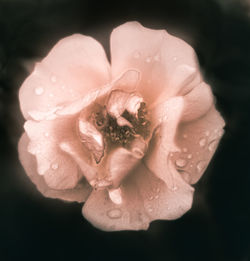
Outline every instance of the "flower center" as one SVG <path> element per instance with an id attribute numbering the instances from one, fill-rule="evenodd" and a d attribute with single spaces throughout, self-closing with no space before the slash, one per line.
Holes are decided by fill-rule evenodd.
<path id="1" fill-rule="evenodd" d="M 137 114 L 137 116 L 132 114 L 127 110 L 125 109 L 121 116 L 122 119 L 125 119 L 125 124 L 121 126 L 116 118 L 108 113 L 106 107 L 104 107 L 99 111 L 94 114 L 94 124 L 96 128 L 101 132 L 104 138 L 108 144 L 112 144 L 125 146 L 128 145 L 139 135 L 145 139 L 149 136 L 150 131 L 149 130 L 150 123 L 147 116 L 147 111 L 145 102 L 141 102 Z"/>

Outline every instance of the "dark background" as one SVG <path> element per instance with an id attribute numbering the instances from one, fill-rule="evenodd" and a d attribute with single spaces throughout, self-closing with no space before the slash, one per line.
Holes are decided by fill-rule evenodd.
<path id="1" fill-rule="evenodd" d="M 107 2 L 62 0 L 31 1 L 25 0 L 0 0 L 0 138 L 1 146 L 0 167 L 0 260 L 166 260 L 170 261 L 189 260 L 250 261 L 250 255 L 250 85 L 250 13 L 245 2 L 224 0 L 183 0 L 139 2 L 133 1 L 116 1 L 113 5 Z M 81 204 L 71 204 L 42 197 L 27 177 L 19 163 L 16 149 L 18 140 L 22 132 L 23 119 L 19 109 L 18 96 L 18 89 L 28 74 L 27 69 L 31 65 L 30 61 L 43 58 L 54 44 L 63 37 L 77 32 L 92 36 L 101 42 L 108 52 L 109 34 L 113 28 L 129 20 L 138 20 L 146 26 L 154 28 L 166 28 L 169 32 L 181 37 L 191 44 L 196 50 L 204 76 L 211 85 L 217 100 L 217 106 L 227 123 L 226 132 L 214 157 L 203 177 L 195 186 L 196 191 L 193 208 L 180 219 L 173 221 L 154 221 L 148 231 L 132 232 L 127 231 L 108 233 L 97 230 L 81 216 Z"/>

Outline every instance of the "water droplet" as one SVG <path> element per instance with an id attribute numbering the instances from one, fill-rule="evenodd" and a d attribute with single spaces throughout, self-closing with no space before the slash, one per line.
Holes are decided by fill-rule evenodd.
<path id="1" fill-rule="evenodd" d="M 192 154 L 188 154 L 187 157 L 189 159 L 193 158 L 192 157 Z"/>
<path id="2" fill-rule="evenodd" d="M 117 208 L 115 209 L 114 209 L 107 211 L 107 213 L 108 217 L 112 219 L 116 219 L 121 218 L 122 214 L 121 210 Z"/>
<path id="3" fill-rule="evenodd" d="M 52 169 L 54 170 L 58 169 L 58 163 L 53 163 L 51 166 Z"/>
<path id="4" fill-rule="evenodd" d="M 39 87 L 35 88 L 35 94 L 38 95 L 42 95 L 44 93 L 44 89 L 42 87 Z"/>
<path id="5" fill-rule="evenodd" d="M 54 97 L 54 96 L 51 92 L 49 95 L 50 98 Z"/>
<path id="6" fill-rule="evenodd" d="M 175 184 L 171 189 L 172 191 L 176 191 L 178 188 Z"/>
<path id="7" fill-rule="evenodd" d="M 155 199 L 158 199 L 159 197 L 159 195 L 157 195 L 156 194 Z"/>
<path id="8" fill-rule="evenodd" d="M 187 162 L 185 159 L 182 159 L 180 158 L 176 160 L 175 163 L 177 167 L 181 167 L 182 168 L 186 166 Z"/>
<path id="9" fill-rule="evenodd" d="M 217 144 L 217 140 L 213 140 L 209 143 L 208 148 L 208 150 L 212 152 L 213 151 L 215 150 Z"/>
<path id="10" fill-rule="evenodd" d="M 158 187 L 156 190 L 157 194 L 158 193 L 160 192 L 160 188 Z"/>
<path id="11" fill-rule="evenodd" d="M 173 60 L 176 61 L 177 61 L 177 57 L 173 57 Z"/>
<path id="12" fill-rule="evenodd" d="M 151 61 L 151 57 L 147 57 L 146 60 L 147 63 L 150 63 Z"/>
<path id="13" fill-rule="evenodd" d="M 183 134 L 183 138 L 186 139 L 187 138 L 187 134 Z"/>
<path id="14" fill-rule="evenodd" d="M 199 173 L 200 171 L 200 173 L 205 169 L 206 165 L 206 161 L 202 160 L 197 163 L 197 169 Z"/>
<path id="15" fill-rule="evenodd" d="M 187 152 L 188 151 L 187 148 L 183 148 L 183 152 Z"/>
<path id="16" fill-rule="evenodd" d="M 207 130 L 205 133 L 206 136 L 209 136 L 210 134 L 209 130 L 208 132 Z"/>
<path id="17" fill-rule="evenodd" d="M 149 198 L 150 201 L 154 199 L 153 198 L 155 197 L 151 196 Z"/>
<path id="18" fill-rule="evenodd" d="M 155 55 L 154 58 L 155 61 L 160 61 L 160 56 L 159 55 Z"/>
<path id="19" fill-rule="evenodd" d="M 205 138 L 201 138 L 199 142 L 199 144 L 202 148 L 203 147 L 206 145 L 206 139 Z"/>
<path id="20" fill-rule="evenodd" d="M 57 80 L 56 76 L 52 76 L 51 79 L 51 80 L 54 84 Z"/>
<path id="21" fill-rule="evenodd" d="M 148 211 L 151 212 L 154 210 L 152 208 L 148 208 Z"/>
<path id="22" fill-rule="evenodd" d="M 65 85 L 62 85 L 61 88 L 64 89 L 65 89 Z"/>
<path id="23" fill-rule="evenodd" d="M 47 133 L 46 131 L 44 134 L 45 137 L 48 137 L 49 135 L 48 131 Z"/>
<path id="24" fill-rule="evenodd" d="M 136 51 L 134 53 L 134 58 L 137 59 L 141 56 L 140 52 Z"/>

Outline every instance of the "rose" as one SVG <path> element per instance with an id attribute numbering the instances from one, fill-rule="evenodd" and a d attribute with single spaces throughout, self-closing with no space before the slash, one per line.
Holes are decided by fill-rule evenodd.
<path id="1" fill-rule="evenodd" d="M 25 131 L 19 143 L 19 153 L 21 162 L 25 170 L 40 192 L 47 197 L 58 198 L 69 201 L 86 202 L 83 207 L 83 215 L 95 226 L 104 230 L 132 230 L 147 229 L 150 222 L 157 219 L 174 219 L 179 217 L 191 208 L 194 190 L 191 185 L 197 182 L 205 170 L 214 152 L 223 133 L 224 121 L 216 110 L 210 86 L 204 82 L 200 73 L 193 49 L 185 42 L 169 34 L 164 30 L 152 30 L 144 27 L 136 22 L 128 22 L 114 29 L 111 35 L 111 67 L 100 44 L 91 37 L 75 35 L 61 39 L 42 62 L 36 64 L 35 69 L 23 84 L 20 90 L 20 103 L 22 112 L 26 120 L 24 127 Z"/>

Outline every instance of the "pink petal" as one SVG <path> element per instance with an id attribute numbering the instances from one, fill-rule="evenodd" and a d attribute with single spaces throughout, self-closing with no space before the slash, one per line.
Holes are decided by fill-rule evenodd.
<path id="1" fill-rule="evenodd" d="M 35 68 L 31 75 L 24 82 L 20 90 L 19 96 L 22 112 L 25 118 L 29 118 L 28 111 L 46 111 L 60 104 L 78 99 L 88 92 L 106 84 L 110 79 L 110 67 L 104 51 L 102 47 L 97 41 L 90 37 L 84 36 L 79 34 L 75 34 L 59 41 L 49 53 L 41 62 L 36 64 Z"/>
<path id="2" fill-rule="evenodd" d="M 44 175 L 45 181 L 47 182 L 48 186 L 54 189 L 67 189 L 74 188 L 78 182 L 80 177 L 79 177 L 76 163 L 66 154 L 61 150 L 59 146 L 60 142 L 67 140 L 77 139 L 75 131 L 75 118 L 66 118 L 64 119 L 60 119 L 48 121 L 44 121 L 36 122 L 31 120 L 26 122 L 24 127 L 29 138 L 30 142 L 28 147 L 28 151 L 36 156 L 37 162 L 37 170 L 40 175 Z"/>
<path id="3" fill-rule="evenodd" d="M 141 73 L 141 81 L 137 89 L 143 96 L 146 102 L 154 102 L 158 99 L 163 101 L 170 97 L 174 96 L 178 93 L 181 93 L 183 88 L 187 91 L 191 89 L 200 82 L 201 79 L 194 51 L 189 45 L 180 39 L 169 34 L 164 30 L 154 30 L 146 28 L 137 22 L 128 22 L 113 30 L 111 37 L 111 45 L 112 75 L 115 77 L 129 68 L 137 68 Z"/>
<path id="4" fill-rule="evenodd" d="M 224 132 L 223 128 L 225 124 L 223 119 L 213 105 L 206 114 L 202 117 L 190 122 L 185 122 L 181 123 L 178 129 L 177 134 L 175 140 L 176 144 L 180 147 L 182 151 L 174 153 L 171 159 L 182 176 L 185 180 L 191 184 L 196 183 L 200 178 L 204 172 L 212 157 Z"/>
<path id="5" fill-rule="evenodd" d="M 122 204 L 116 204 L 110 199 L 109 195 L 108 190 L 101 190 L 93 191 L 86 202 L 83 207 L 83 215 L 90 223 L 96 227 L 105 231 L 128 230 L 145 230 L 148 228 L 150 220 L 145 211 L 143 204 L 143 202 L 138 189 L 135 183 L 131 182 L 123 182 L 123 184 L 120 188 L 121 190 Z"/>
<path id="6" fill-rule="evenodd" d="M 35 184 L 37 188 L 45 197 L 56 198 L 68 201 L 84 202 L 90 193 L 91 189 L 87 182 L 83 179 L 78 183 L 76 187 L 72 189 L 60 190 L 51 189 L 47 184 L 42 176 L 37 173 L 37 165 L 36 160 L 34 156 L 28 152 L 27 147 L 28 147 L 29 139 L 27 135 L 23 134 L 20 140 L 18 145 L 19 157 L 22 164 L 26 173 L 34 184 Z"/>
<path id="7" fill-rule="evenodd" d="M 174 97 L 159 105 L 150 113 L 152 113 L 153 125 L 155 126 L 159 125 L 157 129 L 156 129 L 152 138 L 144 161 L 147 167 L 159 178 L 166 183 L 169 188 L 175 187 L 175 183 L 174 174 L 169 163 L 170 153 L 178 150 L 178 148 L 174 142 L 177 130 L 183 111 L 184 102 L 182 97 Z"/>
<path id="8" fill-rule="evenodd" d="M 141 163 L 126 180 L 121 187 L 121 195 L 122 201 L 116 204 L 110 199 L 109 194 L 107 190 L 93 191 L 86 202 L 83 208 L 83 216 L 96 227 L 106 231 L 129 230 L 146 230 L 148 227 L 150 222 L 157 219 L 174 219 L 179 217 L 189 210 L 191 206 L 193 197 L 193 188 L 185 182 L 179 177 L 177 171 L 175 176 L 177 187 L 173 190 L 169 190 L 164 182 L 163 182 L 154 175 Z"/>

